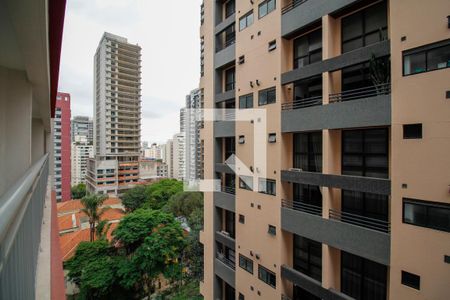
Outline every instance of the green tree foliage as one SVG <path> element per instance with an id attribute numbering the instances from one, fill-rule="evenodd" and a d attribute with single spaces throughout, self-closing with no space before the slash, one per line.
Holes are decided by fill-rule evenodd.
<path id="1" fill-rule="evenodd" d="M 80 210 L 87 215 L 89 219 L 90 229 L 90 242 L 94 241 L 95 237 L 95 232 L 96 224 L 99 222 L 102 215 L 109 207 L 105 207 L 101 208 L 101 207 L 106 199 L 106 197 L 102 195 L 91 194 L 86 196 L 81 199 L 81 203 L 84 207 Z"/>
<path id="2" fill-rule="evenodd" d="M 203 210 L 203 193 L 199 192 L 180 192 L 180 193 L 173 195 L 169 200 L 163 210 L 169 211 L 176 216 L 182 216 L 188 219 L 195 210 Z"/>
<path id="3" fill-rule="evenodd" d="M 139 208 L 144 204 L 147 199 L 146 187 L 141 185 L 142 186 L 137 186 L 131 189 L 124 194 L 121 199 L 122 200 L 122 204 L 125 206 L 126 210 L 130 212 L 134 211 Z"/>
<path id="4" fill-rule="evenodd" d="M 151 185 L 147 186 L 146 190 L 147 198 L 147 202 L 143 207 L 153 209 L 161 209 L 173 195 L 175 195 L 183 191 L 183 182 L 173 179 L 164 179 L 160 181 Z"/>
<path id="5" fill-rule="evenodd" d="M 71 187 L 71 195 L 72 199 L 80 199 L 86 196 L 87 192 L 86 191 L 86 186 L 84 183 L 80 183 L 80 184 Z"/>

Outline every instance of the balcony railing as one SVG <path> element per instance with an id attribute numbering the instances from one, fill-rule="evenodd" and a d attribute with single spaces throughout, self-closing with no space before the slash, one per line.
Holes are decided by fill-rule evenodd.
<path id="1" fill-rule="evenodd" d="M 221 50 L 225 49 L 234 44 L 235 44 L 236 40 L 236 38 L 235 34 L 230 34 L 221 45 L 220 43 L 216 49 L 216 52 L 220 52 Z"/>
<path id="2" fill-rule="evenodd" d="M 216 254 L 216 258 L 232 269 L 235 270 L 235 263 L 228 259 L 228 257 L 227 259 L 223 253 L 217 252 Z"/>
<path id="3" fill-rule="evenodd" d="M 284 14 L 288 12 L 298 6 L 299 6 L 304 3 L 308 1 L 309 0 L 293 0 L 286 6 L 282 8 L 282 14 Z"/>
<path id="4" fill-rule="evenodd" d="M 339 93 L 329 94 L 329 102 L 331 103 L 338 102 L 355 100 L 363 98 L 373 97 L 381 95 L 389 95 L 391 92 L 391 87 L 390 83 L 381 84 L 367 87 L 366 87 L 345 91 Z"/>
<path id="5" fill-rule="evenodd" d="M 370 229 L 388 233 L 390 232 L 390 223 L 386 221 L 370 218 L 355 214 L 339 211 L 330 208 L 329 213 L 329 219 L 337 220 L 354 225 L 364 227 Z"/>
<path id="6" fill-rule="evenodd" d="M 221 186 L 221 191 L 226 193 L 233 194 L 234 196 L 235 192 L 235 187 L 225 186 Z"/>
<path id="7" fill-rule="evenodd" d="M 319 216 L 322 216 L 322 207 L 305 203 L 304 202 L 289 200 L 283 199 L 282 202 L 282 207 L 304 212 L 307 213 Z"/>
<path id="8" fill-rule="evenodd" d="M 304 108 L 314 106 L 322 105 L 322 96 L 314 96 L 316 97 L 312 97 L 294 100 L 293 102 L 282 103 L 282 110 L 290 110 Z"/>
<path id="9" fill-rule="evenodd" d="M 4 193 L 0 198 L 0 299 L 36 299 L 36 288 L 35 286 L 38 254 L 40 242 L 40 238 L 44 204 L 47 187 L 47 181 L 49 169 L 48 164 L 48 154 L 46 154 L 27 171 L 25 175 L 21 178 Z"/>

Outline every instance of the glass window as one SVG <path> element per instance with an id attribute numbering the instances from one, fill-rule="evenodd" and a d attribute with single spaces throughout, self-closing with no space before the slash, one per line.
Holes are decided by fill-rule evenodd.
<path id="1" fill-rule="evenodd" d="M 322 172 L 322 131 L 317 132 L 303 133 L 294 133 L 294 148 L 293 167 L 300 169 L 304 171 L 313 172 Z"/>
<path id="2" fill-rule="evenodd" d="M 276 88 L 274 87 L 259 91 L 258 104 L 260 106 L 275 103 L 276 101 Z"/>
<path id="3" fill-rule="evenodd" d="M 253 10 L 247 13 L 247 14 L 240 18 L 239 23 L 239 30 L 241 31 L 250 26 L 253 24 Z"/>
<path id="4" fill-rule="evenodd" d="M 420 290 L 420 276 L 402 270 L 401 280 L 402 284 L 413 288 L 419 290 Z"/>
<path id="5" fill-rule="evenodd" d="M 253 177 L 249 176 L 245 176 L 241 175 L 239 179 L 239 186 L 241 189 L 252 190 L 253 190 Z"/>
<path id="6" fill-rule="evenodd" d="M 321 282 L 322 276 L 322 244 L 318 242 L 296 235 L 294 235 L 294 252 L 293 250 L 294 258 L 294 269 L 301 272 L 306 275 L 315 279 Z"/>
<path id="7" fill-rule="evenodd" d="M 317 62 L 322 60 L 322 30 L 320 29 L 300 37 L 294 40 L 294 69 L 295 69 Z"/>
<path id="8" fill-rule="evenodd" d="M 259 178 L 259 192 L 262 193 L 276 196 L 276 182 L 275 180 Z"/>
<path id="9" fill-rule="evenodd" d="M 312 208 L 307 206 L 303 206 L 304 209 L 302 209 L 302 203 L 322 208 L 322 194 L 319 186 L 293 183 L 294 204 L 298 209 L 308 212 L 320 215 L 321 211 L 312 209 Z"/>
<path id="10" fill-rule="evenodd" d="M 230 68 L 225 71 L 225 91 L 235 90 L 235 68 Z"/>
<path id="11" fill-rule="evenodd" d="M 276 274 L 271 271 L 260 265 L 258 265 L 258 278 L 267 284 L 273 287 L 274 288 L 276 288 Z"/>
<path id="12" fill-rule="evenodd" d="M 253 108 L 253 93 L 245 95 L 239 97 L 239 108 L 243 109 L 248 108 Z"/>
<path id="13" fill-rule="evenodd" d="M 276 6 L 276 1 L 274 0 L 265 0 L 267 1 L 263 1 L 259 6 L 259 18 L 261 18 L 265 16 L 271 12 L 275 10 Z"/>
<path id="14" fill-rule="evenodd" d="M 250 259 L 246 257 L 241 254 L 239 254 L 239 266 L 243 269 L 250 273 L 251 274 L 253 274 L 253 261 Z"/>
<path id="15" fill-rule="evenodd" d="M 275 236 L 276 234 L 276 227 L 272 225 L 268 225 L 268 233 L 271 235 Z"/>
<path id="16" fill-rule="evenodd" d="M 387 267 L 383 265 L 346 252 L 341 251 L 341 291 L 346 294 L 356 299 L 381 300 L 385 300 L 387 296 Z"/>
<path id="17" fill-rule="evenodd" d="M 421 139 L 422 137 L 422 124 L 404 124 L 403 127 L 403 138 L 406 139 Z"/>
<path id="18" fill-rule="evenodd" d="M 448 40 L 446 45 L 442 45 L 442 41 L 438 43 L 440 44 L 433 47 L 433 45 L 428 45 L 427 49 L 421 50 L 416 50 L 412 53 L 408 54 L 403 54 L 403 75 L 409 75 L 414 74 L 446 68 L 450 67 L 450 40 Z M 408 53 L 409 51 L 405 51 Z"/>
<path id="19" fill-rule="evenodd" d="M 275 143 L 276 141 L 276 134 L 274 133 L 270 133 L 268 136 L 268 143 Z"/>
<path id="20" fill-rule="evenodd" d="M 225 231 L 229 233 L 231 238 L 235 238 L 235 213 L 227 210 L 225 212 L 225 219 L 226 217 L 225 224 Z"/>
<path id="21" fill-rule="evenodd" d="M 389 215 L 389 196 L 370 193 L 365 193 L 356 191 L 342 190 L 342 211 L 348 213 L 382 221 L 388 221 Z M 358 221 L 356 224 L 360 226 L 367 227 L 378 230 L 386 230 L 382 223 L 379 224 L 374 222 L 370 222 Z M 354 223 L 355 221 L 353 217 L 349 217 L 349 220 L 345 215 L 341 217 L 343 222 L 347 222 Z"/>
<path id="22" fill-rule="evenodd" d="M 231 15 L 235 13 L 235 0 L 230 0 L 225 3 L 225 18 L 227 18 L 231 16 Z"/>
<path id="23" fill-rule="evenodd" d="M 406 199 L 406 197 L 403 201 L 403 222 L 408 224 L 440 230 L 450 232 L 450 205 L 448 204 L 424 201 L 420 201 L 411 199 Z"/>
<path id="24" fill-rule="evenodd" d="M 347 175 L 362 176 L 382 178 L 388 178 L 389 163 L 388 150 L 388 128 L 381 128 L 379 129 L 353 130 L 344 130 L 342 133 L 342 174 Z"/>

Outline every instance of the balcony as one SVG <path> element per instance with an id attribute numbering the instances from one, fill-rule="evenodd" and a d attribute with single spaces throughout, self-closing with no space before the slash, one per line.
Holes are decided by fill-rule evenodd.
<path id="1" fill-rule="evenodd" d="M 235 239 L 231 237 L 230 236 L 227 232 L 223 231 L 216 231 L 215 236 L 215 240 L 219 242 L 225 246 L 233 250 L 235 250 Z"/>
<path id="2" fill-rule="evenodd" d="M 218 121 L 214 122 L 214 137 L 217 138 L 230 137 L 234 137 L 235 135 L 235 122 L 230 120 L 231 121 Z"/>
<path id="3" fill-rule="evenodd" d="M 366 228 L 386 233 L 390 233 L 390 222 L 385 221 L 373 218 L 370 218 L 363 216 L 346 212 L 343 212 L 331 209 L 329 211 L 329 217 L 330 219 L 347 223 Z"/>
<path id="4" fill-rule="evenodd" d="M 322 16 L 335 13 L 354 3 L 358 2 L 360 0 L 335 0 L 331 1 L 327 0 L 294 0 L 282 9 L 282 27 L 281 31 L 283 37 L 288 38 L 294 35 L 299 31 L 309 26 L 313 23 L 319 22 Z"/>
<path id="5" fill-rule="evenodd" d="M 313 215 L 322 216 L 322 207 L 305 203 L 303 202 L 290 200 L 282 199 L 282 207 L 288 208 L 294 210 L 300 211 L 306 213 L 312 214 Z"/>
<path id="6" fill-rule="evenodd" d="M 232 25 L 235 22 L 236 14 L 234 13 L 232 14 L 217 25 L 216 25 L 215 29 L 215 33 L 216 35 L 223 31 L 228 27 Z"/>
<path id="7" fill-rule="evenodd" d="M 235 263 L 232 262 L 228 259 L 222 254 L 218 252 L 217 251 L 216 256 L 214 263 L 214 268 L 216 276 L 217 275 L 223 280 L 227 283 L 234 288 L 235 288 Z"/>
<path id="8" fill-rule="evenodd" d="M 215 101 L 216 105 L 218 103 L 224 102 L 226 101 L 235 99 L 236 90 L 233 87 L 233 89 L 220 93 L 216 94 L 215 97 Z"/>
<path id="9" fill-rule="evenodd" d="M 226 42 L 225 41 L 224 47 L 220 47 L 216 53 L 215 52 L 214 64 L 214 68 L 217 69 L 221 68 L 232 63 L 235 59 L 236 55 L 235 39 L 231 39 Z"/>
<path id="10" fill-rule="evenodd" d="M 334 210 L 329 219 L 323 218 L 317 213 L 317 209 L 291 206 L 284 204 L 281 208 L 281 226 L 283 230 L 314 240 L 345 251 L 385 265 L 390 265 L 390 234 L 382 231 L 360 226 L 363 225 L 374 225 L 373 220 L 368 220 L 360 216 L 352 218 L 351 223 L 337 218 L 343 214 L 337 214 Z M 374 227 L 382 228 L 381 223 Z"/>
<path id="11" fill-rule="evenodd" d="M 222 173 L 230 174 L 234 174 L 234 172 L 230 167 L 230 166 L 224 163 L 215 163 L 215 172 Z"/>
<path id="12" fill-rule="evenodd" d="M 324 288 L 320 282 L 292 268 L 285 265 L 281 265 L 281 278 L 285 279 L 307 291 L 323 300 L 352 300 L 353 298 L 333 289 Z M 281 300 L 288 300 L 289 298 L 283 295 Z"/>
<path id="13" fill-rule="evenodd" d="M 384 195 L 391 195 L 391 183 L 389 179 L 371 177 L 357 176 L 344 175 L 326 174 L 314 172 L 308 172 L 297 169 L 281 170 L 281 180 L 286 182 L 306 184 L 329 187 L 362 192 L 366 192 Z"/>
<path id="14" fill-rule="evenodd" d="M 225 189 L 218 192 L 214 192 L 214 206 L 230 211 L 235 212 L 235 205 L 236 197 L 234 193 L 231 193 L 235 191 L 234 190 L 230 188 L 231 189 Z M 226 193 L 225 190 L 229 190 Z"/>

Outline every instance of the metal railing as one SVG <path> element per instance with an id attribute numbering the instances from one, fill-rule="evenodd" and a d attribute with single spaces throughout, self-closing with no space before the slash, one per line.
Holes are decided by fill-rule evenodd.
<path id="1" fill-rule="evenodd" d="M 236 38 L 235 34 L 231 34 L 233 35 L 228 36 L 222 44 L 216 47 L 216 52 L 221 52 L 219 51 L 223 50 L 236 43 Z"/>
<path id="2" fill-rule="evenodd" d="M 331 219 L 340 221 L 354 225 L 370 229 L 387 233 L 391 232 L 390 231 L 390 222 L 368 217 L 363 216 L 355 214 L 339 211 L 330 208 L 329 213 L 329 218 Z"/>
<path id="3" fill-rule="evenodd" d="M 350 90 L 349 90 L 338 93 L 330 94 L 329 97 L 329 102 L 331 103 L 345 101 L 349 101 L 364 98 L 373 97 L 381 95 L 387 95 L 391 93 L 391 83 L 382 84 Z"/>
<path id="4" fill-rule="evenodd" d="M 312 97 L 294 100 L 295 101 L 284 103 L 282 105 L 282 110 L 290 110 L 315 106 L 322 105 L 322 96 L 314 96 L 316 97 Z"/>
<path id="5" fill-rule="evenodd" d="M 49 169 L 48 162 L 48 153 L 26 171 L 24 176 L 8 189 L 0 198 L 0 299 L 35 299 L 36 294 L 35 287 L 37 263 L 40 240 L 44 204 L 47 188 L 47 181 Z"/>
<path id="6" fill-rule="evenodd" d="M 305 203 L 303 202 L 290 200 L 282 199 L 282 207 L 304 212 L 307 213 L 319 216 L 322 216 L 322 207 Z"/>
<path id="7" fill-rule="evenodd" d="M 299 6 L 304 3 L 308 1 L 309 0 L 294 0 L 289 3 L 289 4 L 282 8 L 281 13 L 284 14 L 288 12 L 298 6 Z"/>
<path id="8" fill-rule="evenodd" d="M 235 192 L 235 187 L 225 186 L 221 186 L 221 191 L 226 193 L 233 194 L 234 196 Z"/>
<path id="9" fill-rule="evenodd" d="M 216 258 L 222 262 L 226 265 L 234 270 L 235 270 L 235 263 L 230 260 L 227 258 L 226 258 L 224 254 L 219 252 L 216 252 Z"/>

